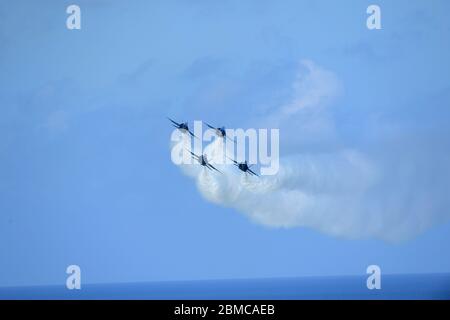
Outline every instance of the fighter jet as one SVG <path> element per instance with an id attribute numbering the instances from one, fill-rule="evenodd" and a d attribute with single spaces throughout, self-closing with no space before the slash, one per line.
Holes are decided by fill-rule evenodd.
<path id="1" fill-rule="evenodd" d="M 192 137 L 196 137 L 189 129 L 188 124 L 187 122 L 179 123 L 176 122 L 168 117 L 168 121 L 169 119 L 171 121 L 173 126 L 181 131 L 181 132 L 190 134 Z"/>
<path id="2" fill-rule="evenodd" d="M 240 163 L 230 158 L 229 158 L 232 162 L 233 160 L 234 165 L 238 167 L 239 169 L 245 173 L 250 173 L 248 174 L 253 175 L 259 177 L 259 175 L 254 172 L 250 169 L 251 165 L 250 166 L 248 165 L 246 159 L 244 162 L 240 162 Z"/>
<path id="3" fill-rule="evenodd" d="M 205 125 L 212 129 L 216 131 L 215 132 L 219 137 L 226 138 L 233 142 L 235 141 L 233 140 L 226 135 L 226 131 L 224 126 L 220 127 L 216 127 L 212 126 L 209 124 L 205 122 L 203 123 L 207 124 Z"/>
<path id="4" fill-rule="evenodd" d="M 192 156 L 193 159 L 197 160 L 199 164 L 211 170 L 214 170 L 220 173 L 222 172 L 220 171 L 209 163 L 206 154 L 202 155 L 199 156 L 194 153 L 190 151 L 189 151 Z"/>

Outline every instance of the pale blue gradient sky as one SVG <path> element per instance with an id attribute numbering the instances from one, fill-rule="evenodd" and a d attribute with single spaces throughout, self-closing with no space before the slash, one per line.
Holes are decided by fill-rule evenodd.
<path id="1" fill-rule="evenodd" d="M 192 183 L 170 161 L 168 141 L 171 130 L 165 116 L 186 120 L 202 119 L 232 127 L 244 127 L 287 99 L 299 59 L 310 59 L 334 73 L 343 85 L 343 93 L 334 103 L 332 114 L 340 138 L 320 142 L 324 149 L 343 144 L 363 150 L 377 159 L 410 159 L 417 164 L 417 185 L 411 185 L 411 192 L 436 189 L 429 201 L 441 202 L 448 194 L 450 173 L 446 161 L 450 159 L 450 25 L 448 1 L 376 1 L 382 8 L 382 31 L 369 31 L 366 27 L 366 8 L 373 1 L 132 1 L 85 0 L 75 2 L 82 8 L 82 30 L 70 31 L 65 28 L 66 7 L 74 1 L 1 1 L 0 13 L 0 285 L 28 285 L 64 283 L 66 265 L 81 265 L 84 283 L 190 279 L 235 278 L 361 274 L 369 264 L 379 264 L 385 273 L 450 272 L 450 223 L 444 223 L 405 243 L 391 244 L 376 240 L 342 240 L 307 229 L 272 229 L 256 225 L 234 210 L 220 207 L 203 200 Z"/>

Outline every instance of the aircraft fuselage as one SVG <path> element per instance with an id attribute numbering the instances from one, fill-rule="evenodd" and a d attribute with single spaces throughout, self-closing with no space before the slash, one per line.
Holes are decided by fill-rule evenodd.
<path id="1" fill-rule="evenodd" d="M 238 168 L 243 171 L 246 172 L 249 168 L 247 164 L 245 163 L 240 163 L 239 165 L 238 163 Z"/>

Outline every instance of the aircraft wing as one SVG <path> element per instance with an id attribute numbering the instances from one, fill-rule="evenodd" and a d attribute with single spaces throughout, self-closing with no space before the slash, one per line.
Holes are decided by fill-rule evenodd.
<path id="1" fill-rule="evenodd" d="M 230 160 L 233 161 L 233 162 L 235 165 L 239 165 L 239 163 L 233 159 L 232 159 L 228 157 L 226 157 Z"/>
<path id="2" fill-rule="evenodd" d="M 212 129 L 216 130 L 216 128 L 212 126 L 205 122 L 203 123 L 207 124 L 205 125 Z"/>
<path id="3" fill-rule="evenodd" d="M 220 171 L 216 168 L 210 164 L 208 162 L 207 167 L 212 169 L 220 173 L 223 173 Z"/>
<path id="4" fill-rule="evenodd" d="M 199 139 L 189 130 L 188 129 L 189 134 L 193 137 Z"/>
<path id="5" fill-rule="evenodd" d="M 170 121 L 171 121 L 174 126 L 179 127 L 180 127 L 180 124 L 168 117 L 166 118 Z"/>
<path id="6" fill-rule="evenodd" d="M 226 136 L 227 139 L 234 143 L 236 143 L 235 140 L 232 139 L 228 136 Z"/>
<path id="7" fill-rule="evenodd" d="M 186 150 L 196 159 L 200 158 L 199 157 L 199 156 L 187 149 Z"/>
<path id="8" fill-rule="evenodd" d="M 250 169 L 247 169 L 247 171 L 251 174 L 256 176 L 259 177 L 259 175 L 254 172 Z"/>

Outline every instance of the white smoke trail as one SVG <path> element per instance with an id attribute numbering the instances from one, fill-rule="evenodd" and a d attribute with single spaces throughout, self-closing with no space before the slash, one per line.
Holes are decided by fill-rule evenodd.
<path id="1" fill-rule="evenodd" d="M 245 174 L 232 165 L 215 165 L 223 174 L 216 173 L 198 165 L 182 165 L 183 172 L 195 179 L 198 188 L 204 198 L 212 202 L 236 209 L 246 214 L 254 221 L 268 226 L 279 227 L 293 227 L 298 226 L 315 228 L 331 234 L 346 236 L 352 236 L 350 219 L 354 222 L 354 218 L 350 217 L 357 214 L 354 207 L 358 205 L 354 199 L 370 187 L 376 180 L 376 171 L 363 156 L 355 152 L 343 152 L 337 155 L 304 156 L 300 155 L 291 157 L 282 161 L 279 173 L 274 176 L 266 176 L 256 177 Z M 217 156 L 223 156 L 223 143 L 222 139 L 217 139 L 205 148 L 204 152 L 212 162 L 217 161 Z M 342 208 L 345 201 L 349 210 L 346 214 L 332 209 L 337 207 Z M 190 144 L 185 141 L 180 141 L 184 148 L 190 148 Z"/>
<path id="2" fill-rule="evenodd" d="M 277 175 L 256 177 L 245 174 L 232 165 L 216 165 L 222 174 L 216 173 L 198 165 L 181 165 L 182 172 L 195 179 L 198 189 L 204 198 L 214 203 L 233 208 L 243 213 L 255 222 L 272 227 L 304 227 L 311 228 L 330 235 L 354 239 L 373 237 L 391 241 L 397 241 L 410 238 L 439 222 L 448 220 L 448 213 L 442 214 L 440 205 L 431 206 L 426 192 L 411 198 L 407 189 L 408 182 L 400 184 L 398 180 L 404 178 L 393 172 L 387 172 L 383 163 L 375 163 L 366 156 L 354 150 L 342 150 L 337 152 L 323 153 L 298 153 L 280 159 L 280 169 Z M 295 115 L 295 110 L 302 110 L 306 108 L 319 108 L 323 107 L 323 101 L 329 101 L 339 86 L 331 73 L 315 66 L 311 61 L 302 65 L 307 68 L 308 75 L 300 78 L 306 83 L 296 83 L 295 87 L 302 92 L 297 92 L 292 103 L 279 108 L 280 112 L 269 117 L 282 121 L 288 109 L 290 121 Z M 216 139 L 202 150 L 213 163 L 224 157 L 224 139 Z M 182 144 L 180 149 L 192 149 L 190 139 L 186 138 L 177 144 Z"/>

